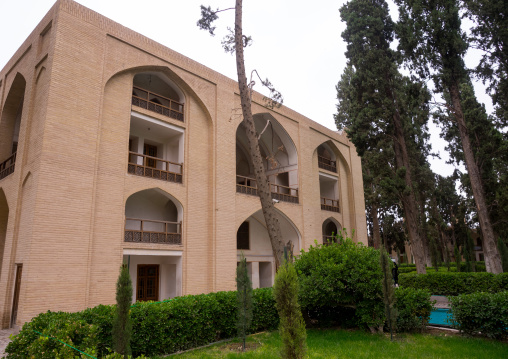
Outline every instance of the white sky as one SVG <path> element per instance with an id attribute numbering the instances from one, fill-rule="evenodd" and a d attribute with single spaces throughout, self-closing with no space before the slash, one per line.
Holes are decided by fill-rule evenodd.
<path id="1" fill-rule="evenodd" d="M 321 0 L 315 3 L 302 0 L 251 0 L 244 2 L 244 34 L 253 36 L 254 44 L 245 51 L 247 72 L 255 68 L 263 78 L 267 77 L 284 96 L 284 105 L 331 129 L 336 130 L 333 115 L 336 111 L 336 86 L 346 64 L 345 52 L 346 47 L 340 35 L 346 26 L 340 21 L 339 9 L 346 0 Z M 220 42 L 228 26 L 234 27 L 234 11 L 223 12 L 217 22 L 216 36 L 212 37 L 206 32 L 198 29 L 196 23 L 200 16 L 200 4 L 214 8 L 225 8 L 234 6 L 234 0 L 78 0 L 79 3 L 210 68 L 236 80 L 236 67 L 233 55 L 223 52 Z M 0 68 L 4 66 L 55 2 L 53 0 L 0 0 L 0 13 L 3 19 L 0 23 L 0 33 L 4 34 L 1 41 Z M 444 150 L 444 141 L 439 138 L 439 129 L 433 126 L 432 146 L 435 152 L 440 152 L 443 160 L 431 160 L 432 171 L 445 175 L 450 175 L 454 168 L 443 163 L 447 156 Z M 256 90 L 261 92 L 261 87 L 257 85 Z M 392 4 L 392 12 L 397 10 Z M 488 97 L 481 100 L 488 101 Z"/>

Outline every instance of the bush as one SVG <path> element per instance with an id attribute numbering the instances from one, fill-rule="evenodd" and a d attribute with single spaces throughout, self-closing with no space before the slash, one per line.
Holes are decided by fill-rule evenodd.
<path id="1" fill-rule="evenodd" d="M 211 293 L 204 295 L 192 295 L 176 298 L 160 303 L 143 302 L 132 307 L 130 312 L 133 325 L 133 332 L 131 347 L 134 357 L 141 354 L 152 355 L 161 355 L 202 345 L 221 339 L 234 337 L 236 333 L 236 291 Z M 7 358 L 26 358 L 41 350 L 53 353 L 47 358 L 56 358 L 54 350 L 65 346 L 54 340 L 46 340 L 45 347 L 41 346 L 43 340 L 33 329 L 66 342 L 67 336 L 77 349 L 95 353 L 100 357 L 109 355 L 112 344 L 111 328 L 115 307 L 101 305 L 76 313 L 52 312 L 42 313 L 24 325 L 21 331 L 6 348 Z M 254 316 L 249 332 L 252 332 L 276 328 L 279 323 L 271 288 L 253 290 Z M 72 358 L 71 353 L 59 357 Z M 73 332 L 69 332 L 69 327 Z"/>
<path id="2" fill-rule="evenodd" d="M 342 320 L 346 317 L 351 325 L 366 326 L 372 329 L 380 327 L 384 322 L 384 309 L 382 300 L 381 281 L 382 275 L 379 263 L 379 251 L 362 245 L 353 243 L 350 239 L 341 239 L 338 244 L 311 246 L 307 252 L 302 251 L 295 264 L 300 283 L 299 299 L 302 307 L 311 319 L 320 321 L 320 325 L 325 325 L 332 317 L 329 313 L 341 312 Z"/>
<path id="3" fill-rule="evenodd" d="M 483 273 L 444 272 L 431 273 L 424 274 L 403 274 L 399 276 L 399 283 L 401 287 L 408 287 L 418 289 L 426 289 L 435 295 L 453 295 L 466 294 L 478 292 L 487 292 L 494 293 L 508 290 L 508 273 L 503 273 L 499 274 Z"/>
<path id="4" fill-rule="evenodd" d="M 397 320 L 396 324 L 398 332 L 409 332 L 420 331 L 427 325 L 433 305 L 430 300 L 431 294 L 428 290 L 421 289 L 405 288 L 398 287 L 395 292 L 395 308 L 397 311 Z"/>
<path id="5" fill-rule="evenodd" d="M 98 342 L 97 337 L 97 327 L 89 324 L 82 320 L 77 313 L 53 312 L 48 312 L 41 314 L 30 322 L 24 324 L 20 332 L 11 343 L 8 344 L 6 351 L 8 354 L 7 358 L 39 358 L 43 359 L 64 358 L 81 358 L 81 353 L 68 346 L 71 346 L 88 354 L 95 356 Z"/>
<path id="6" fill-rule="evenodd" d="M 456 328 L 468 334 L 481 333 L 493 338 L 502 338 L 508 336 L 508 291 L 496 293 L 477 293 L 462 295 L 455 297 L 450 297 L 451 309 L 453 317 L 452 325 Z"/>

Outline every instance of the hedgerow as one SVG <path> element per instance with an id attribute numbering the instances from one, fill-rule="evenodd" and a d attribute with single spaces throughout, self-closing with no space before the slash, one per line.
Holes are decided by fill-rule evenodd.
<path id="1" fill-rule="evenodd" d="M 419 289 L 426 289 L 435 295 L 453 295 L 466 294 L 478 292 L 484 292 L 495 293 L 508 290 L 508 273 L 495 274 L 489 273 L 437 272 L 429 272 L 426 274 L 403 274 L 399 275 L 399 283 L 401 287 L 405 287 Z"/>
<path id="2" fill-rule="evenodd" d="M 230 338 L 236 336 L 236 291 L 178 297 L 162 303 L 142 302 L 132 307 L 130 313 L 133 324 L 133 334 L 131 344 L 133 355 L 161 355 L 191 348 L 225 338 Z M 49 352 L 47 358 L 63 357 L 67 358 L 80 357 L 79 352 L 70 349 L 56 340 L 44 338 L 47 336 L 54 337 L 87 353 L 93 353 L 100 357 L 107 355 L 112 347 L 111 332 L 114 307 L 101 305 L 76 313 L 54 312 L 43 313 L 25 324 L 20 332 L 6 348 L 7 358 L 24 358 L 31 357 L 32 353 Z M 253 318 L 249 332 L 254 332 L 276 328 L 279 323 L 271 288 L 253 290 L 254 303 Z"/>
<path id="3" fill-rule="evenodd" d="M 476 293 L 461 295 L 449 298 L 451 305 L 451 311 L 453 316 L 452 325 L 456 328 L 468 334 L 480 333 L 493 338 L 502 338 L 508 336 L 508 291 L 496 293 Z"/>

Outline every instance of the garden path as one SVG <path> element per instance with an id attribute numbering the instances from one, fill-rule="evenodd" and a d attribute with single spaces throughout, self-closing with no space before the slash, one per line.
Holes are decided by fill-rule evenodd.
<path id="1" fill-rule="evenodd" d="M 20 331 L 19 330 L 18 328 L 9 328 L 11 329 L 6 329 L 0 330 L 0 358 L 2 358 L 5 354 L 5 349 L 8 344 L 10 340 L 9 336 L 12 334 L 16 334 Z"/>

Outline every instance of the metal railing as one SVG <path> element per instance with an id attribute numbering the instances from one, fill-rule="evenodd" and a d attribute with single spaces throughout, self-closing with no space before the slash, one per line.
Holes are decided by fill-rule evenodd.
<path id="1" fill-rule="evenodd" d="M 319 156 L 318 154 L 318 167 L 332 172 L 337 172 L 336 161 L 333 161 L 325 157 Z"/>
<path id="2" fill-rule="evenodd" d="M 182 245 L 181 227 L 182 223 L 180 222 L 161 221 L 133 218 L 125 218 L 125 227 L 124 242 L 144 243 L 156 243 Z"/>
<path id="3" fill-rule="evenodd" d="M 339 200 L 329 199 L 330 198 L 321 197 L 321 209 L 324 210 L 336 212 L 339 212 L 340 214 L 340 209 Z"/>
<path id="4" fill-rule="evenodd" d="M 159 179 L 171 182 L 182 183 L 183 177 L 183 164 L 169 161 L 158 158 L 129 151 L 128 173 L 151 178 Z"/>
<path id="5" fill-rule="evenodd" d="M 0 180 L 6 177 L 14 172 L 15 168 L 16 156 L 17 152 L 16 152 L 11 155 L 4 161 L 0 164 Z"/>
<path id="6" fill-rule="evenodd" d="M 140 107 L 183 122 L 184 120 L 184 104 L 144 89 L 134 86 L 133 85 L 132 105 Z"/>
<path id="7" fill-rule="evenodd" d="M 274 184 L 270 183 L 270 189 L 272 198 L 276 200 L 281 201 L 292 203 L 299 203 L 298 189 L 286 186 Z M 236 191 L 240 193 L 252 195 L 258 195 L 257 188 L 257 181 L 253 178 L 237 175 L 236 187 Z"/>

